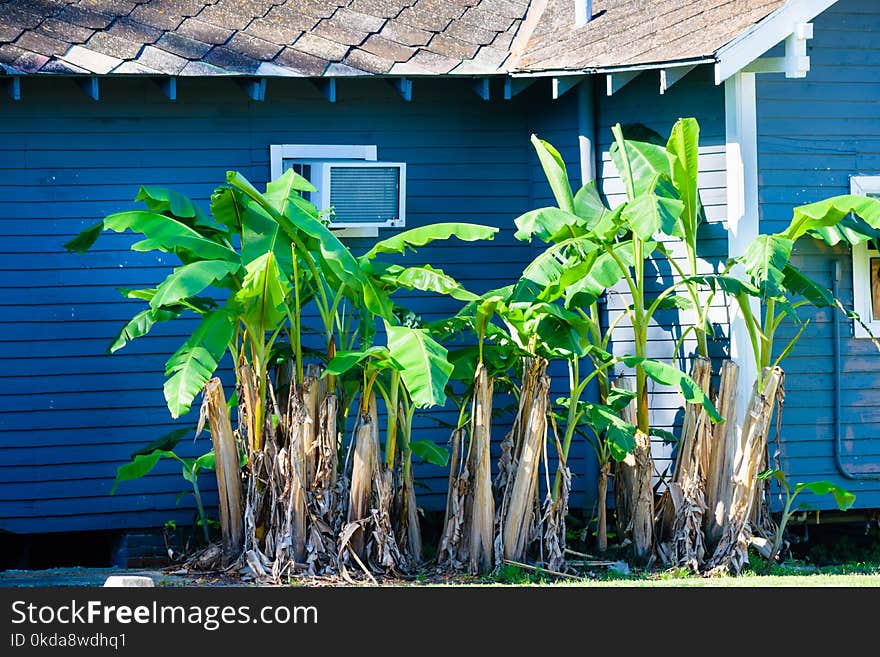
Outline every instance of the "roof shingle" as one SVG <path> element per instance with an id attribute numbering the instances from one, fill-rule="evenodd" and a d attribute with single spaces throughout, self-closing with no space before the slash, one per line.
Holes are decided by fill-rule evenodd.
<path id="1" fill-rule="evenodd" d="M 143 45 L 114 35 L 108 32 L 102 31 L 94 34 L 86 44 L 90 49 L 104 54 L 124 60 L 129 60 L 135 58 L 140 51 Z M 163 39 L 169 35 L 165 34 Z"/>
<path id="2" fill-rule="evenodd" d="M 305 76 L 313 76 L 317 77 L 323 74 L 330 62 L 327 59 L 321 58 L 294 48 L 284 48 L 274 60 L 275 65 L 289 69 L 295 73 Z"/>
<path id="3" fill-rule="evenodd" d="M 191 60 L 198 60 L 205 56 L 213 45 L 196 40 L 175 32 L 167 32 L 156 42 L 156 46 L 178 56 Z"/>
<path id="4" fill-rule="evenodd" d="M 234 30 L 221 27 L 208 23 L 197 18 L 192 17 L 186 19 L 177 30 L 177 33 L 208 44 L 219 45 L 226 43 L 234 33 Z"/>

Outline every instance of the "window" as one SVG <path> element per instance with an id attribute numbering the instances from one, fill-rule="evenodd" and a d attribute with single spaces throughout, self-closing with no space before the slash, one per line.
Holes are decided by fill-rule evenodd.
<path id="1" fill-rule="evenodd" d="M 332 209 L 330 227 L 343 237 L 376 237 L 380 228 L 405 226 L 406 184 L 406 164 L 398 162 L 379 162 L 377 156 L 377 147 L 373 145 L 311 145 L 270 145 L 271 178 L 275 179 L 290 167 L 311 182 L 319 190 L 309 195 L 309 200 L 322 210 Z"/>
<path id="2" fill-rule="evenodd" d="M 853 281 L 854 309 L 875 335 L 880 333 L 880 253 L 875 242 L 869 241 L 853 246 Z M 869 196 L 880 199 L 880 176 L 852 176 L 851 181 L 851 190 L 853 194 Z M 869 338 L 868 332 L 858 322 L 854 322 L 854 334 L 856 338 Z"/>

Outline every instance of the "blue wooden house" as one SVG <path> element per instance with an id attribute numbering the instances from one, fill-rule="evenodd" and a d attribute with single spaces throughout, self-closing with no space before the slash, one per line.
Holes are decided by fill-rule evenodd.
<path id="1" fill-rule="evenodd" d="M 169 463 L 109 496 L 116 469 L 137 448 L 174 428 L 161 395 L 164 362 L 187 333 L 186 323 L 171 323 L 111 356 L 105 350 L 133 309 L 116 288 L 152 286 L 168 272 L 169 263 L 153 254 L 132 254 L 128 235 L 105 235 L 87 256 L 70 255 L 61 245 L 81 229 L 112 212 L 130 207 L 140 185 L 167 186 L 204 203 L 229 170 L 240 171 L 258 186 L 292 165 L 326 188 L 335 163 L 356 161 L 389 178 L 394 192 L 377 200 L 382 221 L 352 215 L 344 235 L 354 242 L 439 220 L 479 222 L 502 228 L 495 240 L 476 247 L 441 243 L 420 254 L 478 292 L 512 281 L 539 247 L 515 241 L 512 220 L 524 211 L 551 203 L 550 192 L 528 140 L 532 132 L 561 148 L 574 184 L 597 177 L 610 204 L 624 192 L 607 155 L 612 124 L 642 122 L 664 135 L 680 116 L 696 116 L 701 125 L 701 194 L 709 219 L 701 236 L 707 269 L 737 253 L 759 232 L 774 231 L 790 219 L 793 206 L 842 193 L 880 194 L 880 6 L 873 0 L 664 0 L 246 0 L 0 0 L 0 287 L 0 532 L 34 533 L 151 527 L 193 518 L 177 467 Z M 797 480 L 830 479 L 856 492 L 860 508 L 880 507 L 880 353 L 847 319 L 818 310 L 791 360 L 780 449 L 783 467 Z M 880 253 L 814 245 L 799 247 L 797 263 L 880 327 L 880 308 L 872 306 L 872 289 L 880 283 Z M 744 330 L 734 308 L 720 307 L 716 319 L 723 329 L 719 348 L 741 363 L 750 382 Z M 573 507 L 590 508 L 595 468 L 585 446 L 575 452 Z M 418 475 L 430 488 L 419 499 L 428 509 L 442 506 L 446 472 L 425 465 Z M 657 389 L 654 424 L 672 425 L 681 404 L 677 394 Z M 444 443 L 443 410 L 421 415 L 417 431 Z M 454 308 L 413 299 L 416 310 L 430 319 Z M 668 352 L 670 331 L 659 325 L 653 335 L 658 355 Z M 627 332 L 621 331 L 614 349 L 627 351 Z M 669 455 L 658 445 L 658 468 Z"/>

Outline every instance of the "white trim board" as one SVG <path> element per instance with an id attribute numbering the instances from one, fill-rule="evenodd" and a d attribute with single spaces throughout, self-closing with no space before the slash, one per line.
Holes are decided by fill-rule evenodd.
<path id="1" fill-rule="evenodd" d="M 717 50 L 715 72 L 716 84 L 720 84 L 749 65 L 768 50 L 794 33 L 798 24 L 807 23 L 835 4 L 839 0 L 791 0 L 784 5 L 764 18 L 748 30 Z"/>
<path id="2" fill-rule="evenodd" d="M 880 320 L 873 320 L 870 262 L 872 258 L 880 257 L 880 253 L 870 247 L 868 242 L 863 242 L 852 247 L 853 300 L 854 310 L 875 335 L 880 334 Z M 880 175 L 876 176 L 851 176 L 850 181 L 851 194 L 859 195 L 880 195 Z M 859 322 L 853 321 L 854 338 L 868 339 L 872 337 Z"/>
<path id="3" fill-rule="evenodd" d="M 343 159 L 377 161 L 377 145 L 334 145 L 312 144 L 286 144 L 282 145 L 270 145 L 270 172 L 271 180 L 275 180 L 283 174 L 283 159 L 309 160 Z"/>

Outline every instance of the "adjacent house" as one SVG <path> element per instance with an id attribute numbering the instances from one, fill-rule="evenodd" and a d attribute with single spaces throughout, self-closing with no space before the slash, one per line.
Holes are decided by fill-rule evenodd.
<path id="1" fill-rule="evenodd" d="M 168 186 L 204 203 L 229 170 L 238 170 L 259 186 L 291 165 L 314 180 L 324 198 L 348 205 L 343 234 L 354 244 L 433 221 L 472 221 L 502 228 L 495 240 L 478 246 L 439 243 L 420 255 L 478 292 L 512 281 L 539 248 L 514 240 L 513 218 L 553 200 L 528 139 L 534 132 L 562 150 L 575 185 L 597 177 L 610 204 L 624 191 L 607 156 L 611 124 L 642 122 L 664 135 L 679 116 L 696 116 L 701 124 L 701 192 L 709 221 L 701 235 L 707 270 L 742 250 L 753 236 L 782 227 L 796 205 L 843 193 L 880 194 L 880 5 L 868 0 L 291 0 L 0 0 L 0 267 L 3 271 L 0 336 L 0 531 L 22 534 L 150 527 L 193 518 L 176 465 L 168 463 L 109 497 L 116 469 L 134 450 L 173 428 L 161 392 L 164 362 L 182 339 L 187 324 L 169 324 L 111 356 L 106 346 L 133 310 L 116 288 L 150 286 L 166 275 L 169 264 L 154 254 L 132 254 L 128 235 L 105 235 L 87 256 L 70 255 L 61 245 L 84 227 L 114 211 L 130 208 L 140 185 Z M 784 468 L 797 480 L 832 479 L 857 493 L 857 508 L 880 509 L 880 355 L 864 333 L 838 314 L 816 311 L 794 356 L 789 360 L 784 425 L 778 447 Z M 796 262 L 880 328 L 880 255 L 874 250 L 802 245 Z M 744 329 L 733 308 L 718 307 L 718 354 L 728 352 L 749 374 Z M 575 449 L 573 507 L 591 506 L 595 464 L 583 444 Z M 418 475 L 428 487 L 419 499 L 428 509 L 441 507 L 446 473 L 425 465 Z M 657 390 L 655 424 L 673 425 L 681 404 L 676 393 Z M 421 415 L 417 430 L 441 443 L 446 440 L 443 410 Z M 413 297 L 414 309 L 430 319 L 455 308 Z M 656 326 L 656 354 L 669 356 L 670 328 Z M 627 330 L 621 329 L 614 349 L 627 351 Z M 670 448 L 658 445 L 658 468 L 662 470 Z M 368 197 L 370 213 L 357 209 Z"/>

